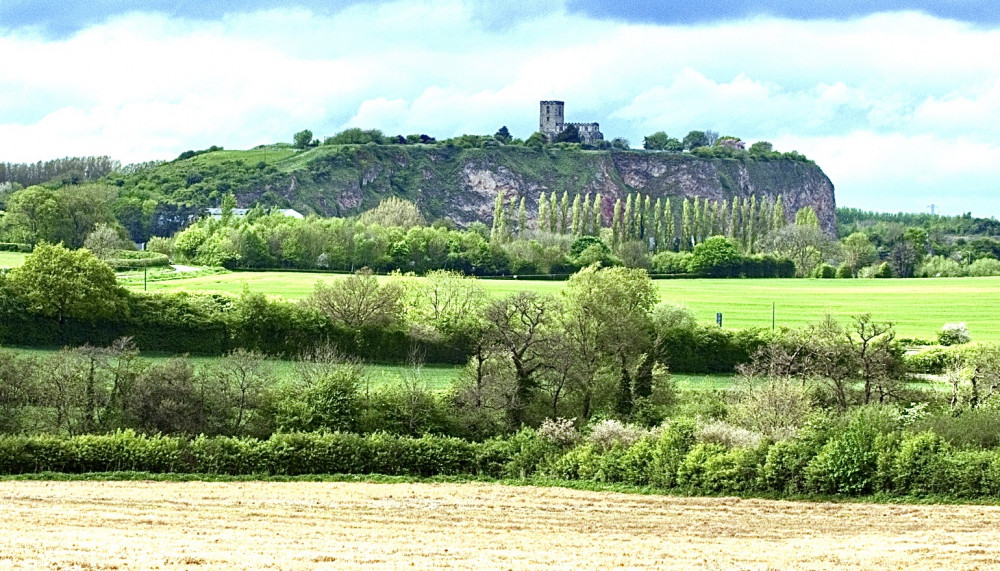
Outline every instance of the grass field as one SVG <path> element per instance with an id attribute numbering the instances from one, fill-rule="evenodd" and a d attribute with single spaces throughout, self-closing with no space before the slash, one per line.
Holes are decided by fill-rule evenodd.
<path id="1" fill-rule="evenodd" d="M 24 253 L 10 252 L 0 252 L 0 268 L 10 268 L 20 266 L 28 255 Z"/>
<path id="2" fill-rule="evenodd" d="M 417 380 L 425 384 L 429 389 L 438 390 L 450 388 L 461 371 L 461 367 L 442 365 L 423 365 L 418 370 L 408 366 L 371 364 L 366 367 L 371 388 L 376 388 L 381 386 L 398 384 L 405 375 L 415 375 Z M 279 380 L 293 375 L 295 365 L 293 361 L 271 359 L 266 360 Z M 209 367 L 219 362 L 219 357 L 201 356 L 188 357 L 196 367 L 201 368 Z M 9 348 L 21 353 L 41 357 L 51 354 L 56 349 L 18 348 Z M 161 363 L 171 357 L 167 355 L 151 354 L 142 354 L 143 358 L 153 363 Z"/>
<path id="3" fill-rule="evenodd" d="M 714 322 L 717 311 L 723 313 L 723 325 L 728 328 L 767 327 L 772 326 L 772 303 L 776 325 L 798 326 L 817 321 L 826 312 L 844 320 L 852 315 L 869 312 L 877 319 L 894 321 L 899 336 L 933 339 L 943 323 L 966 322 L 975 340 L 1000 340 L 1000 278 L 937 278 L 933 279 L 847 280 L 777 279 L 740 280 L 736 279 L 660 280 L 656 282 L 661 301 L 687 304 L 704 322 Z M 317 281 L 338 279 L 330 274 L 286 272 L 241 272 L 149 283 L 150 291 L 173 291 L 178 289 L 240 293 L 245 285 L 253 291 L 293 299 L 302 299 L 312 291 Z M 497 296 L 524 289 L 554 294 L 564 288 L 564 282 L 511 280 L 482 280 L 483 285 Z"/>
<path id="4" fill-rule="evenodd" d="M 987 506 L 845 504 L 636 495 L 551 488 L 474 484 L 282 482 L 54 482 L 0 481 L 0 502 L 4 515 L 4 533 L 0 535 L 0 568 L 93 569 L 438 569 L 442 568 L 485 569 L 692 569 L 988 569 L 1000 566 L 999 507 Z"/>

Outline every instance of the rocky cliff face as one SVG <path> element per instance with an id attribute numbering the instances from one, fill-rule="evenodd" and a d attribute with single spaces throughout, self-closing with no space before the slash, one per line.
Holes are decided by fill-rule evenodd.
<path id="1" fill-rule="evenodd" d="M 495 198 L 500 191 L 507 197 L 524 197 L 531 217 L 537 212 L 537 200 L 541 192 L 601 193 L 605 213 L 609 218 L 615 200 L 635 192 L 657 197 L 696 197 L 718 201 L 754 195 L 772 200 L 782 194 L 788 220 L 803 206 L 813 206 L 825 232 L 836 233 L 834 185 L 817 165 L 789 160 L 764 161 L 725 159 L 704 159 L 686 154 L 658 153 L 631 151 L 597 152 L 515 147 L 465 150 L 445 147 L 366 146 L 319 152 L 283 180 L 258 191 L 271 190 L 285 196 L 293 206 L 327 215 L 347 215 L 372 207 L 385 196 L 400 196 L 417 202 L 429 220 L 446 216 L 462 226 L 477 220 L 490 223 Z"/>

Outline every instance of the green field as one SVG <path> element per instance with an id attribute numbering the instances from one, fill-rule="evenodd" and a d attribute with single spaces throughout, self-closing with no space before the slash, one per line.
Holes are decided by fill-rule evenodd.
<path id="1" fill-rule="evenodd" d="M 0 268 L 10 268 L 20 266 L 24 261 L 24 260 L 28 254 L 13 252 L 0 252 Z"/>
<path id="2" fill-rule="evenodd" d="M 447 389 L 453 385 L 462 368 L 458 366 L 438 365 L 424 365 L 417 369 L 408 366 L 371 364 L 367 366 L 367 376 L 370 388 L 399 384 L 405 375 L 411 375 L 428 388 L 434 390 Z M 266 361 L 278 379 L 288 378 L 294 372 L 295 362 L 286 360 L 270 359 Z M 210 367 L 219 361 L 219 357 L 201 356 L 190 356 L 190 361 L 198 368 Z M 6 347 L 20 353 L 42 358 L 54 352 L 54 349 L 20 348 Z M 162 363 L 171 356 L 159 354 L 142 354 L 142 358 L 153 363 Z"/>
<path id="3" fill-rule="evenodd" d="M 723 325 L 728 328 L 772 327 L 772 303 L 775 324 L 797 327 L 818 320 L 827 312 L 843 320 L 852 315 L 869 312 L 877 319 L 894 321 L 899 336 L 932 339 L 944 323 L 966 322 L 975 341 L 1000 340 L 1000 278 L 986 278 L 879 279 L 831 280 L 799 279 L 718 279 L 660 280 L 656 282 L 661 301 L 686 304 L 701 321 L 714 322 L 717 312 L 723 313 Z M 239 272 L 148 284 L 150 291 L 174 291 L 179 290 L 239 293 L 246 284 L 252 291 L 293 299 L 302 299 L 312 291 L 317 281 L 338 279 L 332 274 L 287 272 Z M 482 280 L 483 285 L 497 296 L 525 289 L 555 294 L 563 288 L 564 281 Z"/>

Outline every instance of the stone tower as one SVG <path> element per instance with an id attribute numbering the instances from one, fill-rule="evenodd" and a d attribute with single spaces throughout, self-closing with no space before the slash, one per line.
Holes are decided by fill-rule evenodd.
<path id="1" fill-rule="evenodd" d="M 540 101 L 539 131 L 548 136 L 556 135 L 564 130 L 564 101 Z"/>

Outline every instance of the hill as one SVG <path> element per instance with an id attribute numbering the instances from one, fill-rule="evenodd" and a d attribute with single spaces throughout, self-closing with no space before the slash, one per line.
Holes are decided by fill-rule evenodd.
<path id="1" fill-rule="evenodd" d="M 535 213 L 540 192 L 601 193 L 606 217 L 610 219 L 614 201 L 636 191 L 654 197 L 683 196 L 720 200 L 754 195 L 771 199 L 782 194 L 789 218 L 802 206 L 813 206 L 823 227 L 832 236 L 836 231 L 834 186 L 819 167 L 810 162 L 791 158 L 703 158 L 693 154 L 614 150 L 596 151 L 554 147 L 499 146 L 483 148 L 463 148 L 452 145 L 324 145 L 300 151 L 286 145 L 267 146 L 245 151 L 214 151 L 113 176 L 123 199 L 169 203 L 185 208 L 217 206 L 226 193 L 234 194 L 240 207 L 262 206 L 289 208 L 325 216 L 349 216 L 375 206 L 383 197 L 398 196 L 415 202 L 428 219 L 449 218 L 462 226 L 477 220 L 490 222 L 496 193 L 525 198 L 529 213 Z M 171 220 L 154 221 L 148 229 L 162 236 Z"/>

